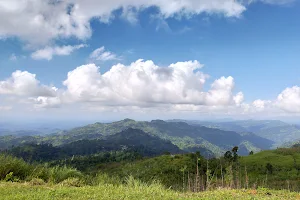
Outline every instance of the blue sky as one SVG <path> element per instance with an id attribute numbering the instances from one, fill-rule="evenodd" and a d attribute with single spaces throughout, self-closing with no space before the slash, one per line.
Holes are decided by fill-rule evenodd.
<path id="1" fill-rule="evenodd" d="M 80 10 L 72 16 L 76 19 L 78 13 L 85 17 L 84 27 L 89 26 L 91 31 L 78 29 L 61 33 L 57 30 L 38 26 L 32 28 L 30 24 L 18 30 L 13 18 L 20 15 L 27 19 L 35 19 L 35 14 L 25 8 L 14 8 L 15 4 L 0 3 L 0 12 L 8 14 L 8 22 L 0 21 L 0 83 L 0 106 L 5 116 L 18 116 L 20 109 L 24 112 L 30 112 L 37 116 L 52 112 L 54 117 L 63 111 L 67 117 L 77 108 L 77 113 L 94 116 L 92 109 L 98 109 L 96 116 L 108 113 L 114 118 L 134 113 L 135 118 L 148 113 L 152 117 L 165 116 L 171 118 L 177 115 L 195 117 L 207 113 L 211 115 L 249 118 L 257 116 L 268 118 L 277 117 L 297 117 L 300 110 L 300 70 L 300 1 L 277 0 L 246 2 L 236 2 L 230 7 L 222 6 L 222 1 L 214 0 L 217 6 L 211 8 L 207 0 L 196 1 L 186 0 L 180 11 L 168 10 L 162 2 L 149 6 L 145 3 L 127 3 L 120 1 L 113 1 L 109 4 L 98 0 L 99 6 L 109 7 L 105 11 L 94 9 L 89 16 L 88 10 Z M 155 67 L 168 69 L 172 63 L 193 61 L 197 60 L 203 67 L 193 64 L 192 71 L 205 74 L 205 83 L 200 82 L 202 75 L 184 74 L 183 81 L 186 86 L 173 89 L 161 84 L 177 84 L 176 80 L 171 81 L 171 83 L 159 82 L 145 90 L 158 96 L 146 95 L 141 87 L 133 88 L 136 84 L 121 82 L 133 91 L 138 91 L 139 97 L 122 95 L 125 89 L 115 85 L 118 79 L 104 81 L 96 74 L 106 74 L 112 66 L 120 63 L 126 68 L 122 73 L 142 67 L 147 64 L 143 63 L 130 66 L 139 59 L 150 60 L 154 63 L 148 69 L 150 74 L 156 73 Z M 24 83 L 29 79 L 18 81 L 11 76 L 16 70 L 28 72 L 28 76 L 35 74 L 36 82 L 29 86 Z M 68 72 L 89 73 L 88 81 L 94 79 L 88 87 L 86 81 L 76 82 L 80 75 L 69 81 L 69 87 L 62 82 L 68 79 Z M 49 14 L 53 8 L 61 12 L 57 7 L 47 5 L 44 15 L 48 17 L 44 19 L 56 28 L 61 19 Z M 121 91 L 115 92 L 127 101 L 116 100 L 115 93 L 106 94 L 106 89 L 115 91 L 118 87 Z M 84 88 L 96 88 L 93 90 L 83 90 L 79 93 L 70 89 L 74 85 Z M 27 89 L 31 90 L 36 89 L 40 91 L 39 87 L 48 88 L 46 92 L 22 92 Z M 80 0 L 71 3 L 66 0 L 65 4 L 82 5 Z M 9 9 L 18 10 L 19 14 L 7 13 Z M 163 93 L 173 95 L 173 99 L 164 97 Z M 100 50 L 94 57 L 90 56 L 96 49 Z M 210 86 L 218 81 L 217 90 Z M 52 86 L 56 88 L 54 94 L 50 90 Z M 85 66 L 85 69 L 77 70 L 79 66 Z M 179 97 L 177 93 L 189 93 Z M 68 45 L 72 50 L 62 49 Z M 109 85 L 104 91 L 103 83 Z M 42 49 L 48 56 L 40 54 Z M 96 66 L 100 67 L 98 72 L 94 70 Z M 26 85 L 18 89 L 19 84 Z M 145 111 L 141 114 L 135 110 Z M 176 79 L 175 72 L 171 76 Z M 36 3 L 38 11 L 40 5 Z M 199 9 L 194 6 L 200 4 Z M 123 79 L 130 79 L 129 75 Z M 180 65 L 179 70 L 185 67 Z M 94 2 L 90 0 L 87 4 Z M 237 96 L 242 98 L 236 100 Z"/>

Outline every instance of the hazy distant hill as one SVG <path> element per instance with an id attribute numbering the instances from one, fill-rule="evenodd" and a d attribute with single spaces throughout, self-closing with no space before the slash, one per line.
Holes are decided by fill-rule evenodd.
<path id="1" fill-rule="evenodd" d="M 212 122 L 194 121 L 174 120 L 177 121 L 183 121 L 187 123 L 192 125 L 196 125 L 205 126 L 211 128 L 218 128 L 223 130 L 234 131 L 243 133 L 244 132 L 251 132 L 259 136 L 270 140 L 275 142 L 274 147 L 281 146 L 285 143 L 300 139 L 300 131 L 299 126 L 290 124 L 277 120 L 243 120 L 239 121 L 221 122 Z"/>

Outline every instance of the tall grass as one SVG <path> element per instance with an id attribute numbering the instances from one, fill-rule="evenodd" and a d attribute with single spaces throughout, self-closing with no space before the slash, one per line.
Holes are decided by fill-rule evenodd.
<path id="1" fill-rule="evenodd" d="M 75 169 L 66 167 L 67 166 L 61 167 L 49 167 L 47 164 L 41 165 L 28 164 L 22 159 L 11 156 L 10 155 L 0 154 L 0 180 L 7 180 L 11 181 L 15 180 L 22 181 L 29 181 L 33 179 L 41 179 L 46 182 L 55 183 L 59 183 L 67 179 L 72 178 L 83 178 L 83 174 Z"/>
<path id="2" fill-rule="evenodd" d="M 13 176 L 17 177 L 22 180 L 26 180 L 24 179 L 29 176 L 31 171 L 33 170 L 32 166 L 31 166 L 24 161 L 24 160 L 13 157 L 8 155 L 2 154 L 0 154 L 0 180 L 6 179 L 5 178 L 6 176 L 12 172 L 13 174 Z"/>

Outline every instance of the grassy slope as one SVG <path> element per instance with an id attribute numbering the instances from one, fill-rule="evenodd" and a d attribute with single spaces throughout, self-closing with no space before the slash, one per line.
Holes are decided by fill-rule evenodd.
<path id="1" fill-rule="evenodd" d="M 92 200 L 95 199 L 100 200 L 115 199 L 117 200 L 122 199 L 126 200 L 145 199 L 149 200 L 152 199 L 166 199 L 170 200 L 181 199 L 254 199 L 300 199 L 300 194 L 296 193 L 292 193 L 285 191 L 275 191 L 263 189 L 255 190 L 219 190 L 200 193 L 180 193 L 164 189 L 158 184 L 154 184 L 149 186 L 141 184 L 123 185 L 118 186 L 108 185 L 102 185 L 91 187 L 71 187 L 55 185 L 31 186 L 29 184 L 13 183 L 0 183 L 0 196 L 2 200 L 13 200 L 26 199 L 37 200 L 41 199 L 45 200 L 66 199 L 88 199 Z"/>
<path id="2" fill-rule="evenodd" d="M 293 152 L 293 150 L 285 149 L 276 149 L 278 150 L 273 150 L 263 151 L 255 154 L 251 156 L 247 156 L 242 158 L 242 161 L 248 164 L 249 165 L 256 164 L 263 165 L 263 166 L 268 163 L 270 163 L 274 165 L 275 166 L 293 169 L 294 159 L 295 158 L 297 162 L 300 162 L 300 149 L 298 149 Z"/>
<path id="3" fill-rule="evenodd" d="M 289 188 L 298 191 L 300 190 L 300 148 L 293 148 L 289 149 L 280 149 L 265 151 L 260 152 L 256 154 L 250 156 L 242 157 L 240 161 L 243 169 L 245 165 L 247 167 L 248 175 L 251 183 L 256 182 L 261 185 L 261 181 L 266 181 L 266 186 L 278 189 L 285 188 L 285 189 Z M 273 172 L 271 173 L 267 172 L 266 168 L 267 163 L 271 164 L 273 168 Z"/>

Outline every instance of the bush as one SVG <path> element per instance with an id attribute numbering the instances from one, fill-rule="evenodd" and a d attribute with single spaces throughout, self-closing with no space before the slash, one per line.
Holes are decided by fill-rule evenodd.
<path id="1" fill-rule="evenodd" d="M 0 180 L 11 181 L 15 182 L 21 180 L 25 180 L 30 181 L 34 179 L 39 179 L 48 182 L 59 183 L 69 178 L 82 178 L 83 176 L 80 172 L 75 169 L 66 167 L 66 166 L 62 167 L 58 167 L 58 166 L 50 168 L 46 165 L 31 165 L 25 162 L 24 160 L 10 156 L 11 155 L 0 154 Z"/>
<path id="2" fill-rule="evenodd" d="M 67 166 L 61 167 L 56 166 L 49 169 L 49 177 L 48 181 L 52 183 L 59 183 L 69 178 L 82 178 L 83 176 L 80 172 L 75 169 L 70 168 L 66 167 Z"/>
<path id="3" fill-rule="evenodd" d="M 32 186 L 40 185 L 44 185 L 45 183 L 46 182 L 42 179 L 37 178 L 33 178 L 32 180 L 27 183 Z"/>
<path id="4" fill-rule="evenodd" d="M 102 174 L 100 173 L 96 175 L 96 177 L 88 179 L 91 180 L 92 180 L 91 185 L 104 185 L 108 184 L 115 185 L 120 185 L 121 183 L 121 181 L 119 177 L 113 177 L 113 178 L 106 174 Z"/>
<path id="5" fill-rule="evenodd" d="M 4 179 L 4 181 L 9 182 L 9 181 L 14 182 L 19 182 L 19 179 L 13 175 L 13 172 L 9 172 L 11 173 L 8 173 Z"/>
<path id="6" fill-rule="evenodd" d="M 32 167 L 23 160 L 18 158 L 13 157 L 8 155 L 0 154 L 0 180 L 8 179 L 10 177 L 5 177 L 7 176 L 11 176 L 8 174 L 13 173 L 11 174 L 15 179 L 26 180 L 24 179 L 28 176 L 29 176 L 31 170 L 32 172 Z"/>
<path id="7" fill-rule="evenodd" d="M 61 182 L 61 185 L 64 186 L 79 187 L 80 187 L 84 186 L 84 182 L 78 178 L 69 178 Z"/>

